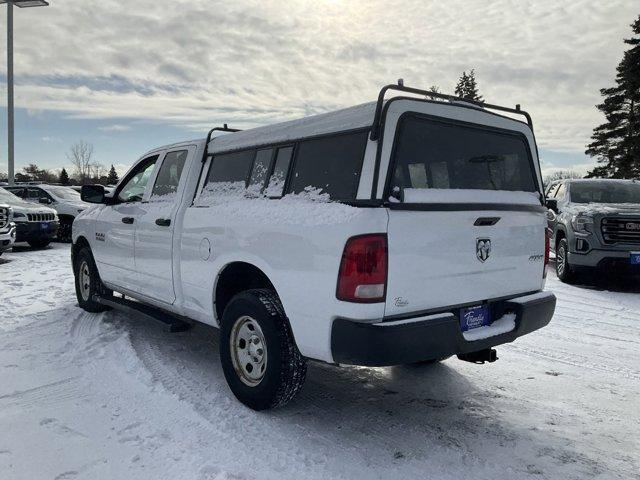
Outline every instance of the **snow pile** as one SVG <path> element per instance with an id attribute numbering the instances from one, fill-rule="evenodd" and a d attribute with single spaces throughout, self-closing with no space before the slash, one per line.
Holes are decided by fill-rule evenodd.
<path id="1" fill-rule="evenodd" d="M 248 220 L 255 224 L 264 223 L 271 225 L 296 225 L 304 227 L 342 224 L 352 220 L 362 212 L 358 208 L 332 201 L 327 193 L 322 193 L 321 190 L 309 187 L 299 194 L 289 194 L 279 199 L 272 199 L 265 196 L 256 189 L 246 188 L 244 182 L 220 182 L 207 185 L 194 203 L 196 207 L 216 207 L 214 216 L 221 221 L 231 221 Z"/>
<path id="2" fill-rule="evenodd" d="M 500 318 L 494 321 L 491 325 L 477 328 L 462 333 L 466 341 L 474 341 L 488 338 L 510 332 L 515 328 L 515 323 L 516 315 L 513 313 L 509 313 L 504 315 Z"/>
<path id="3" fill-rule="evenodd" d="M 541 204 L 539 196 L 537 192 L 511 191 L 504 191 L 473 189 L 424 189 L 404 188 L 403 193 L 405 203 L 493 203 L 498 204 L 507 203 L 514 204 L 537 205 Z"/>

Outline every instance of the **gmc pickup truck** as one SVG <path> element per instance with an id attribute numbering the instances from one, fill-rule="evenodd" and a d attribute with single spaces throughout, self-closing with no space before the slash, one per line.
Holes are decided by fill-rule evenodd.
<path id="1" fill-rule="evenodd" d="M 92 313 L 115 307 L 212 325 L 221 329 L 219 352 L 224 373 L 233 394 L 248 407 L 259 410 L 287 404 L 301 388 L 309 359 L 337 364 L 379 366 L 437 361 L 453 355 L 478 364 L 497 359 L 494 348 L 547 325 L 555 310 L 555 296 L 544 289 L 549 243 L 539 163 L 530 118 L 523 110 L 467 101 L 399 85 L 384 86 L 377 101 L 334 112 L 245 131 L 217 128 L 204 139 L 164 146 L 143 154 L 110 195 L 100 186 L 83 186 L 82 199 L 98 205 L 83 211 L 73 224 L 72 260 L 79 306 Z M 386 100 L 389 91 L 403 94 Z"/>

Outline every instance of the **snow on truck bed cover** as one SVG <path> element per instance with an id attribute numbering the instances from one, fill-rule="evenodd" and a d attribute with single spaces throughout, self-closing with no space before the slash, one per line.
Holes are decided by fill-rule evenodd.
<path id="1" fill-rule="evenodd" d="M 371 102 L 340 110 L 276 124 L 259 127 L 214 138 L 208 145 L 208 152 L 212 154 L 220 152 L 264 145 L 282 143 L 301 138 L 349 130 L 371 127 L 373 120 L 376 106 L 376 102 Z"/>

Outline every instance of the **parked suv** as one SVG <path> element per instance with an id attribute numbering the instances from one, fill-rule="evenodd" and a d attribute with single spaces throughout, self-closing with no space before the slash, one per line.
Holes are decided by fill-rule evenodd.
<path id="1" fill-rule="evenodd" d="M 39 185 L 20 185 L 4 187 L 27 202 L 47 205 L 57 211 L 60 224 L 58 231 L 58 239 L 62 241 L 71 242 L 71 237 L 72 225 L 76 216 L 90 205 L 82 201 L 79 193 L 70 187 L 64 186 L 43 184 Z"/>
<path id="2" fill-rule="evenodd" d="M 43 205 L 39 206 L 34 205 L 23 200 L 1 187 L 0 188 L 0 203 L 5 204 L 11 207 L 13 212 L 13 218 L 16 228 L 15 242 L 25 242 L 35 248 L 42 248 L 48 245 L 56 236 L 58 228 L 58 217 L 54 210 Z"/>
<path id="3" fill-rule="evenodd" d="M 235 397 L 253 409 L 263 409 L 285 404 L 299 391 L 305 378 L 307 358 L 337 364 L 383 366 L 436 361 L 452 355 L 477 363 L 496 360 L 495 347 L 547 325 L 555 309 L 555 295 L 543 291 L 548 248 L 543 190 L 533 131 L 529 124 L 495 112 L 527 116 L 522 110 L 461 101 L 454 97 L 393 85 L 383 88 L 377 102 L 294 121 L 193 141 L 158 148 L 141 157 L 108 197 L 101 186 L 84 186 L 83 199 L 100 205 L 79 215 L 73 227 L 72 257 L 79 306 L 93 312 L 113 307 L 193 321 L 220 327 L 220 357 L 226 378 Z M 388 90 L 421 96 L 384 99 Z"/>
<path id="4" fill-rule="evenodd" d="M 633 180 L 590 179 L 556 181 L 547 188 L 547 204 L 556 214 L 550 225 L 553 229 L 554 237 L 553 243 L 556 254 L 556 271 L 559 278 L 565 282 L 577 281 L 581 272 L 590 269 L 606 269 L 610 272 L 633 272 L 640 273 L 640 183 Z"/>
<path id="5" fill-rule="evenodd" d="M 16 227 L 12 220 L 13 215 L 12 208 L 7 204 L 3 203 L 0 198 L 0 256 L 5 251 L 12 247 L 13 243 L 15 242 L 16 232 Z"/>

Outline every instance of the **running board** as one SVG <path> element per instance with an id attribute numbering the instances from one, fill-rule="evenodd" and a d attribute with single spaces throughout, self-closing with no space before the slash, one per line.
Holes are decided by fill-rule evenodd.
<path id="1" fill-rule="evenodd" d="M 183 332 L 190 329 L 192 324 L 187 318 L 175 315 L 154 307 L 146 305 L 136 301 L 117 296 L 105 297 L 94 295 L 93 300 L 101 304 L 129 314 L 136 314 L 163 325 L 165 331 L 170 333 Z"/>

